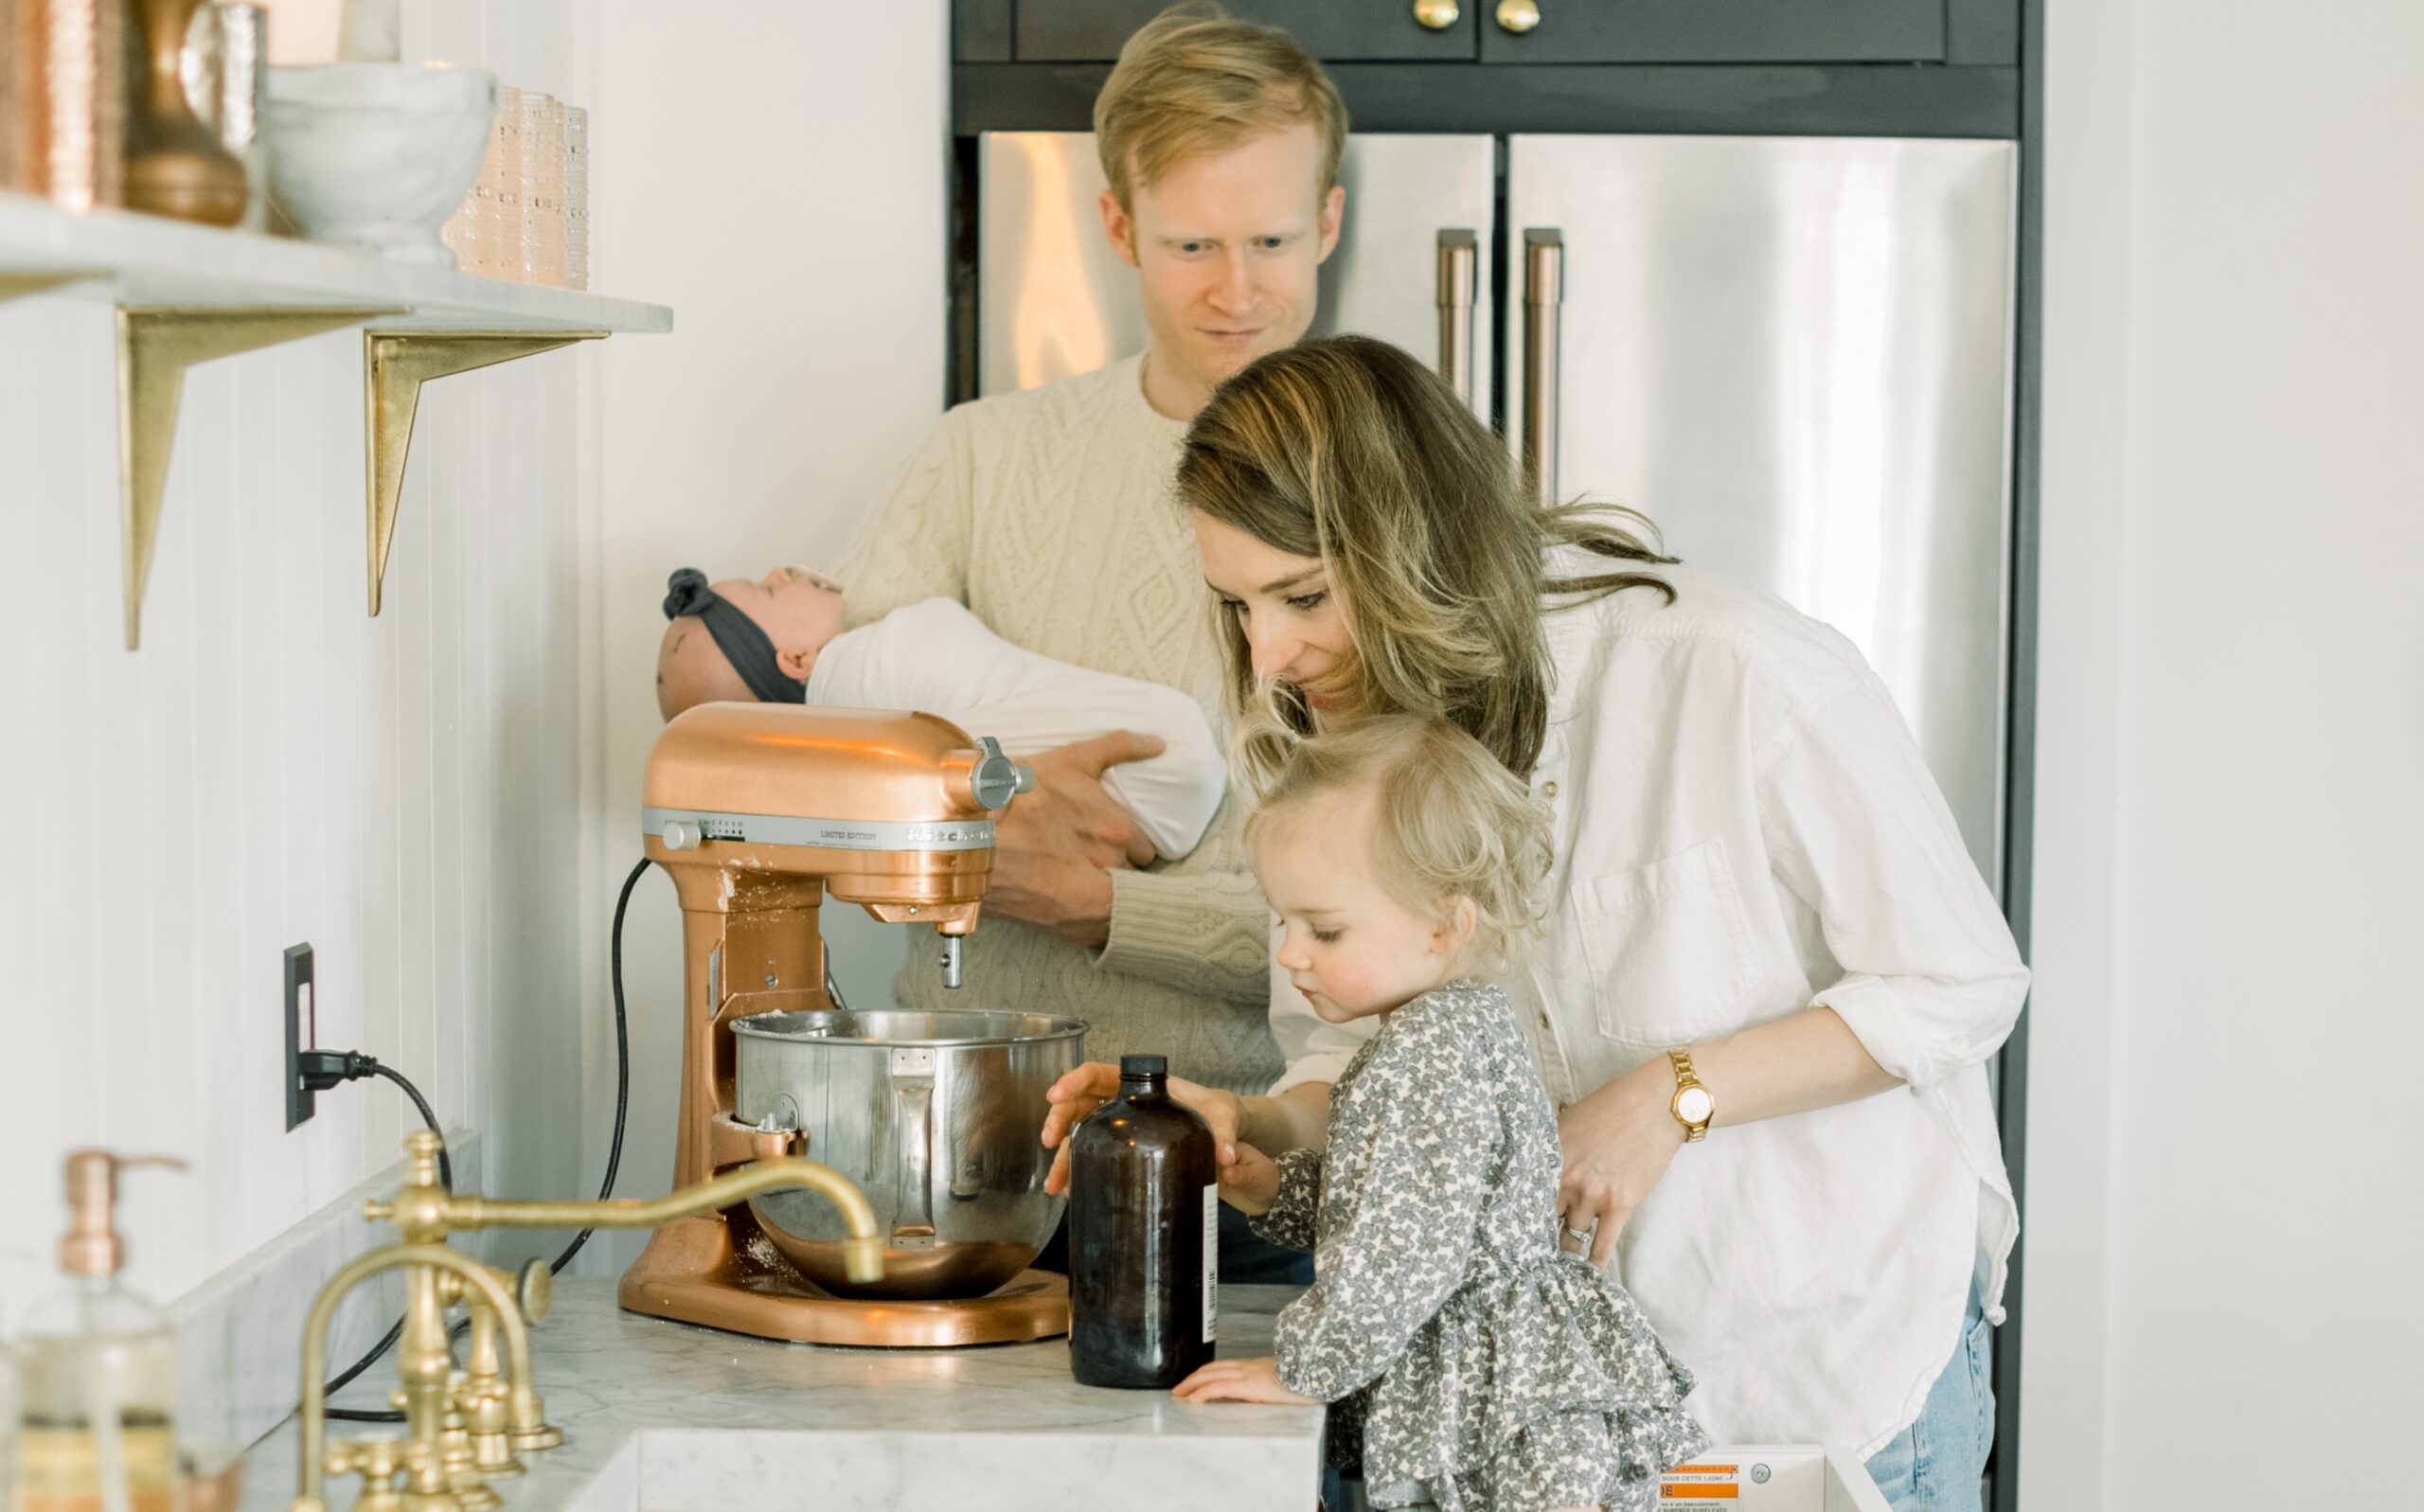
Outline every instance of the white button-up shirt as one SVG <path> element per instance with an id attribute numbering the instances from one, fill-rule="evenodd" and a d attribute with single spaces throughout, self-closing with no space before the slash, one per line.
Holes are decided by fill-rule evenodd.
<path id="1" fill-rule="evenodd" d="M 1985 1066 L 2018 1018 L 2027 979 L 2011 936 L 1887 690 L 1845 638 L 1773 599 L 1685 568 L 1666 568 L 1677 602 L 1639 589 L 1549 613 L 1544 623 L 1557 682 L 1534 789 L 1555 810 L 1557 903 L 1549 937 L 1511 987 L 1552 1097 L 1560 1108 L 1665 1050 L 1828 1005 L 1903 1088 L 1831 1109 L 1714 1130 L 1680 1152 L 1618 1241 L 1619 1274 L 1700 1383 L 1688 1405 L 1720 1442 L 1822 1443 L 1870 1453 L 1912 1421 L 1958 1343 L 1974 1268 L 1986 1259 L 1987 1315 L 1995 1321 L 2018 1218 L 1988 1097 Z M 1290 1069 L 1274 1089 L 1334 1078 L 1378 1020 L 1328 1026 L 1274 969 L 1272 1022 Z"/>

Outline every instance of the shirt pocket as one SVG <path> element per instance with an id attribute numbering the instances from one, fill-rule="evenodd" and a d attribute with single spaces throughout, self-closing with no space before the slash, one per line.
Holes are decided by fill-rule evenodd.
<path id="1" fill-rule="evenodd" d="M 1750 977 L 1748 916 L 1721 843 L 1712 839 L 1627 871 L 1584 881 L 1575 888 L 1575 902 L 1595 1022 L 1602 1034 L 1618 1042 L 1665 1048 L 1684 1043 L 1705 1033 L 1736 1027 Z"/>

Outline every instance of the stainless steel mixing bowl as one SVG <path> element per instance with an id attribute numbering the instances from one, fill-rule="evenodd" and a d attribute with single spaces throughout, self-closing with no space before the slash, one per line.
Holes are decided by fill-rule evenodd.
<path id="1" fill-rule="evenodd" d="M 821 1197 L 799 1188 L 753 1198 L 750 1207 L 773 1242 L 817 1285 L 841 1296 L 896 1298 L 984 1296 L 1019 1273 L 1051 1236 L 1065 1201 L 1043 1191 L 1051 1155 L 1040 1143 L 1049 1086 L 1082 1060 L 1084 1022 L 1053 1016 L 976 1010 L 913 1011 L 826 1009 L 763 1013 L 736 1020 L 736 1116 L 745 1124 L 807 1131 L 807 1155 L 834 1168 L 862 1187 L 888 1236 L 882 1280 L 853 1284 L 843 1272 L 839 1214 Z"/>

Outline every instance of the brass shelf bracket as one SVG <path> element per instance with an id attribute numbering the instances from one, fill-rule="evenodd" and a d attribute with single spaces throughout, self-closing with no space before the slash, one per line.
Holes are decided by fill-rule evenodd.
<path id="1" fill-rule="evenodd" d="M 378 615 L 421 385 L 430 381 L 548 351 L 579 341 L 604 339 L 607 330 L 521 331 L 506 329 L 371 330 L 365 334 L 367 462 L 368 614 Z"/>
<path id="2" fill-rule="evenodd" d="M 119 306 L 116 314 L 120 486 L 126 640 L 128 650 L 138 648 L 141 609 L 153 556 L 186 369 L 194 365 L 404 312 L 394 309 L 192 308 L 158 306 Z"/>

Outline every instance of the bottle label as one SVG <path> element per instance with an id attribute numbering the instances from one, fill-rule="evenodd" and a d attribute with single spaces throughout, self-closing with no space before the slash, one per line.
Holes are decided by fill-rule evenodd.
<path id="1" fill-rule="evenodd" d="M 1217 1184 L 1203 1187 L 1203 1342 L 1209 1343 L 1216 1341 L 1219 1237 L 1219 1200 Z"/>

